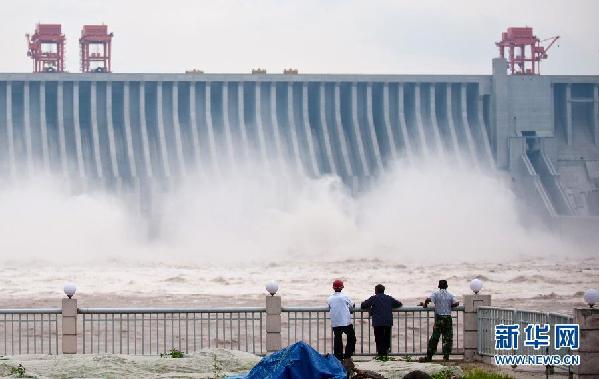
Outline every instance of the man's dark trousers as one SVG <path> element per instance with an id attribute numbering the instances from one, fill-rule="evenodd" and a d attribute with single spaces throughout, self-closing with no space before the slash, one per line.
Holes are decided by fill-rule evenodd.
<path id="1" fill-rule="evenodd" d="M 341 361 L 345 358 L 350 358 L 354 354 L 355 350 L 356 339 L 353 324 L 349 324 L 351 325 L 343 326 L 333 327 L 334 339 L 334 353 L 335 357 Z M 345 333 L 347 336 L 347 342 L 345 348 L 345 354 L 343 354 L 343 342 L 342 335 Z"/>
<path id="2" fill-rule="evenodd" d="M 390 350 L 391 336 L 391 326 L 373 326 L 377 353 L 378 356 L 387 356 Z"/>

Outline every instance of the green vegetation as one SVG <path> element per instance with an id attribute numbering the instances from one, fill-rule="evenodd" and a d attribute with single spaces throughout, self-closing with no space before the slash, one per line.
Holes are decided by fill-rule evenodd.
<path id="1" fill-rule="evenodd" d="M 184 353 L 174 348 L 172 348 L 172 349 L 165 353 L 161 353 L 160 356 L 162 358 L 182 358 L 184 357 Z"/>
<path id="2" fill-rule="evenodd" d="M 487 371 L 479 368 L 474 368 L 465 370 L 464 374 L 460 379 L 512 379 L 514 378 L 506 374 L 494 372 Z M 452 379 L 457 378 L 450 369 L 446 368 L 431 375 L 433 379 Z"/>
<path id="3" fill-rule="evenodd" d="M 11 370 L 11 375 L 14 376 L 21 378 L 27 377 L 26 376 L 26 371 L 25 367 L 21 364 L 20 364 L 16 367 L 12 367 Z"/>
<path id="4" fill-rule="evenodd" d="M 376 356 L 374 359 L 378 361 L 384 362 L 391 361 L 395 361 L 395 358 L 394 358 L 390 356 Z"/>
<path id="5" fill-rule="evenodd" d="M 215 373 L 216 377 L 221 377 L 221 376 L 223 373 L 223 367 L 222 363 L 218 361 L 216 354 L 214 354 L 213 357 L 213 372 Z"/>
<path id="6" fill-rule="evenodd" d="M 431 377 L 434 379 L 452 379 L 455 377 L 453 373 L 450 369 L 444 368 L 446 369 L 444 369 L 433 374 L 431 374 Z"/>
<path id="7" fill-rule="evenodd" d="M 475 369 L 467 370 L 464 375 L 462 379 L 513 379 L 512 377 L 506 374 L 499 373 L 486 371 L 478 368 L 473 368 Z"/>

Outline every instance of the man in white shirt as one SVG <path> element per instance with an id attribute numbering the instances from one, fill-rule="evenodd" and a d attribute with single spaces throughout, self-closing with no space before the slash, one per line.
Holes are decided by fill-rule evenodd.
<path id="1" fill-rule="evenodd" d="M 343 281 L 339 280 L 334 280 L 333 285 L 334 293 L 328 298 L 327 302 L 329 306 L 329 311 L 334 337 L 334 341 L 333 348 L 335 357 L 341 361 L 351 358 L 355 350 L 355 345 L 356 341 L 354 328 L 352 322 L 352 316 L 354 305 L 347 295 L 341 292 L 344 287 Z M 343 353 L 343 334 L 347 335 L 347 342 L 345 348 L 345 353 Z"/>

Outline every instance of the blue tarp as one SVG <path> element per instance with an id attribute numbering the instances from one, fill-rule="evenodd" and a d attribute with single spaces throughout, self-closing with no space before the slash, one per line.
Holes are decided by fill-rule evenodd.
<path id="1" fill-rule="evenodd" d="M 308 379 L 312 378 L 317 379 L 321 378 L 342 379 L 346 379 L 347 375 L 340 361 L 332 355 L 323 356 L 310 346 L 304 342 L 300 341 L 283 349 L 263 358 L 246 376 L 230 377 L 238 379 Z"/>

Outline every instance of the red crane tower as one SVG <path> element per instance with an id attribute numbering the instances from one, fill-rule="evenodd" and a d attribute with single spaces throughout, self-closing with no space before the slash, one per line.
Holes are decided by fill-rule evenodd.
<path id="1" fill-rule="evenodd" d="M 113 33 L 108 33 L 108 29 L 106 25 L 84 25 L 81 34 L 79 41 L 80 45 L 81 67 L 81 72 L 111 72 L 111 45 Z"/>
<path id="2" fill-rule="evenodd" d="M 534 35 L 531 27 L 509 27 L 506 32 L 502 32 L 502 40 L 495 43 L 499 48 L 501 58 L 505 58 L 505 50 L 508 49 L 508 64 L 511 74 L 540 74 L 540 63 L 542 59 L 548 58 L 547 52 L 560 37 L 556 36 L 541 41 L 538 37 Z M 551 41 L 546 47 L 541 46 L 541 42 Z"/>
<path id="3" fill-rule="evenodd" d="M 33 35 L 26 34 L 28 49 L 27 55 L 33 59 L 33 72 L 64 72 L 65 36 L 61 33 L 61 24 L 37 24 L 35 32 Z"/>

